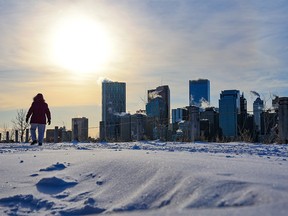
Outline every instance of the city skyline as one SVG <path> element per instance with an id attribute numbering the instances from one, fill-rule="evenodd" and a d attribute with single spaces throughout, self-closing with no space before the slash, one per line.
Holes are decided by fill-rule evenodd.
<path id="1" fill-rule="evenodd" d="M 146 104 L 146 110 L 140 109 L 134 113 L 126 112 L 126 82 L 113 82 L 110 80 L 104 80 L 102 83 L 102 118 L 99 122 L 99 126 L 94 127 L 88 126 L 88 119 L 84 116 L 73 117 L 69 117 L 72 121 L 71 128 L 63 123 L 62 125 L 55 125 L 55 128 L 64 128 L 65 130 L 72 131 L 72 139 L 74 132 L 73 132 L 75 124 L 74 126 L 73 120 L 78 119 L 86 119 L 87 123 L 85 127 L 87 131 L 86 137 L 97 138 L 101 137 L 101 125 L 103 128 L 103 122 L 108 122 L 102 119 L 106 119 L 107 112 L 114 120 L 115 122 L 111 125 L 115 125 L 119 124 L 118 120 L 123 116 L 127 116 L 140 114 L 149 117 L 158 117 L 162 115 L 166 115 L 166 112 L 159 113 L 159 109 L 163 109 L 158 102 L 152 104 L 151 102 L 157 99 L 161 99 L 166 98 L 165 101 L 168 101 L 169 105 L 170 97 L 169 85 L 159 86 L 152 90 L 148 90 L 147 95 L 148 102 Z M 240 91 L 235 89 L 229 90 L 223 90 L 220 95 L 219 102 L 218 106 L 211 106 L 206 102 L 202 103 L 195 105 L 182 106 L 175 109 L 169 109 L 169 115 L 178 115 L 177 114 L 173 114 L 173 110 L 186 110 L 192 107 L 192 109 L 197 108 L 199 114 L 202 112 L 209 112 L 214 110 L 220 114 L 220 120 L 227 122 L 222 125 L 221 121 L 219 125 L 223 130 L 225 136 L 225 128 L 228 120 L 230 126 L 228 126 L 229 131 L 234 127 L 234 132 L 226 137 L 232 136 L 236 136 L 237 132 L 237 114 L 242 114 L 246 115 L 249 113 L 250 117 L 252 117 L 255 124 L 257 125 L 256 130 L 261 130 L 259 123 L 260 119 L 254 119 L 254 115 L 260 115 L 264 112 L 271 112 L 275 114 L 278 112 L 273 110 L 279 106 L 274 104 L 280 99 L 276 96 L 271 100 L 271 104 L 265 104 L 269 101 L 265 101 L 261 100 L 260 95 L 256 92 L 250 92 L 257 97 L 253 103 L 253 110 L 247 110 L 247 101 L 243 93 L 240 98 Z M 164 117 L 164 119 L 169 120 L 166 125 L 173 124 L 173 118 L 173 117 Z M 225 118 L 221 117 L 221 112 L 223 116 L 224 116 L 228 113 L 235 114 L 236 116 L 224 117 Z M 90 129 L 97 130 L 96 136 L 91 135 Z M 205 87 L 202 91 L 202 94 L 199 90 L 198 95 L 204 94 L 203 95 L 207 94 Z M 151 112 L 151 108 L 156 110 L 157 114 Z M 149 110 L 147 107 L 150 103 L 154 108 L 150 107 Z M 8 128 L 8 132 L 12 129 L 6 127 L 5 132 Z M 279 97 L 284 100 L 288 97 Z M 206 78 L 205 82 L 211 83 Z M 238 124 L 243 124 L 242 119 Z M 188 116 L 184 117 L 182 114 L 181 118 L 185 118 Z M 48 130 L 52 131 L 51 126 Z M 259 101 L 262 103 L 261 108 Z M 180 120 L 174 119 L 177 122 Z M 222 99 L 226 97 L 225 101 Z M 254 105 L 257 103 L 259 105 Z M 259 116 L 255 118 L 260 118 Z M 207 119 L 204 117 L 205 121 Z M 113 131 L 116 129 L 114 127 Z M 174 116 L 174 118 L 178 117 Z"/>
<path id="2" fill-rule="evenodd" d="M 201 78 L 209 79 L 211 83 L 211 105 L 217 107 L 221 90 L 237 89 L 245 93 L 250 111 L 255 97 L 249 94 L 251 90 L 256 91 L 263 97 L 268 97 L 273 94 L 284 96 L 288 96 L 287 79 L 287 54 L 288 45 L 286 29 L 288 3 L 284 1 L 262 1 L 258 0 L 245 2 L 218 0 L 209 3 L 183 0 L 175 1 L 140 1 L 122 0 L 94 1 L 86 0 L 79 2 L 63 1 L 59 2 L 45 1 L 0 1 L 0 78 L 0 119 L 1 126 L 5 123 L 12 127 L 11 121 L 16 115 L 16 110 L 28 108 L 37 92 L 42 92 L 52 112 L 52 121 L 51 128 L 56 125 L 70 127 L 71 117 L 89 117 L 89 126 L 98 128 L 98 123 L 101 119 L 101 81 L 106 78 L 115 81 L 127 83 L 127 111 L 134 112 L 145 107 L 144 101 L 147 90 L 163 85 L 169 85 L 171 92 L 171 109 L 188 105 L 188 81 Z M 94 30 L 91 34 L 98 38 L 98 44 L 91 44 L 92 50 L 84 50 L 88 45 L 72 37 L 70 41 L 80 43 L 71 50 L 64 40 L 78 28 L 84 23 L 82 32 Z M 97 66 L 88 61 L 75 61 L 75 58 L 80 60 L 81 56 L 68 55 L 73 51 L 88 57 L 95 56 Z M 62 54 L 58 49 L 68 49 Z M 66 32 L 58 32 L 59 28 Z M 101 50 L 99 55 L 95 50 Z M 88 42 L 92 38 L 86 38 Z"/>

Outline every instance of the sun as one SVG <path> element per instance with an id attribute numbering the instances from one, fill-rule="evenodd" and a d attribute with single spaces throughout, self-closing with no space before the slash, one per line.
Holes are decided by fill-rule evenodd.
<path id="1" fill-rule="evenodd" d="M 111 60 L 113 52 L 112 44 L 112 40 L 104 26 L 89 18 L 84 16 L 71 16 L 65 18 L 60 21 L 53 30 L 51 41 L 50 52 L 52 61 L 57 65 L 71 71 L 80 73 L 87 72 L 95 72 L 100 69 Z"/>

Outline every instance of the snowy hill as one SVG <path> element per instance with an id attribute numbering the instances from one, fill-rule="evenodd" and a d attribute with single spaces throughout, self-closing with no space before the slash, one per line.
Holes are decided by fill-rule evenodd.
<path id="1" fill-rule="evenodd" d="M 41 147 L 27 144 L 0 144 L 0 185 L 0 215 L 106 215 L 241 215 L 287 215 L 288 207 L 288 145 L 270 145 L 239 143 L 173 143 L 151 142 L 136 142 L 132 143 L 68 144 L 64 143 L 52 144 L 45 144 Z"/>

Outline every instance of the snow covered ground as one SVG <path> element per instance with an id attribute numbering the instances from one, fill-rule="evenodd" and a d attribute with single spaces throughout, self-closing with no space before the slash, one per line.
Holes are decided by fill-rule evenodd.
<path id="1" fill-rule="evenodd" d="M 0 144 L 0 215 L 106 215 L 145 215 L 150 216 L 173 215 L 287 215 L 288 209 L 288 145 L 273 145 L 238 143 L 174 143 L 152 142 L 136 142 L 132 143 L 103 143 L 93 144 L 87 143 L 73 144 L 67 143 L 45 144 L 41 147 L 27 144 Z"/>

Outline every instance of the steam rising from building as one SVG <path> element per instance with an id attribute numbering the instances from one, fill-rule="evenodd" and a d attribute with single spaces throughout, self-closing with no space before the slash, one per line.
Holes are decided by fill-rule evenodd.
<path id="1" fill-rule="evenodd" d="M 113 82 L 113 81 L 107 78 L 103 77 L 99 77 L 97 80 L 97 84 L 100 85 L 103 83 L 112 82 Z"/>
<path id="2" fill-rule="evenodd" d="M 130 114 L 127 113 L 125 112 L 118 113 L 120 112 L 116 112 L 114 113 L 113 114 L 120 117 L 122 117 Z"/>
<path id="3" fill-rule="evenodd" d="M 200 103 L 200 108 L 205 109 L 210 107 L 210 105 L 209 100 L 208 102 L 205 98 L 201 98 Z"/>
<path id="4" fill-rule="evenodd" d="M 154 91 L 152 90 L 148 92 L 148 101 L 151 100 L 155 99 L 156 98 L 162 98 L 161 94 L 160 96 L 161 91 L 155 90 Z"/>

